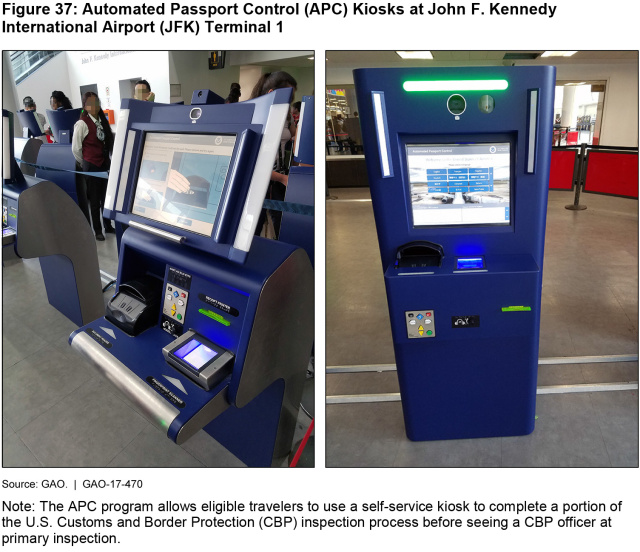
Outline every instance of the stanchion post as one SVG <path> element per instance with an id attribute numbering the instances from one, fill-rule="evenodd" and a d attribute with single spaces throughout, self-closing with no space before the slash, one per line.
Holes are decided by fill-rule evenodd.
<path id="1" fill-rule="evenodd" d="M 586 210 L 588 206 L 579 204 L 581 191 L 581 187 L 583 187 L 586 176 L 586 154 L 587 144 L 583 143 L 580 148 L 580 152 L 578 156 L 579 169 L 577 173 L 577 180 L 575 183 L 575 190 L 574 203 L 565 206 L 565 209 L 572 210 Z"/>

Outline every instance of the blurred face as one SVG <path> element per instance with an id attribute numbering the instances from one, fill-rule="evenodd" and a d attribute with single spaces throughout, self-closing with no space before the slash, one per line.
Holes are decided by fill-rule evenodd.
<path id="1" fill-rule="evenodd" d="M 36 105 L 34 104 L 32 104 L 25 107 L 25 111 L 36 111 Z"/>
<path id="2" fill-rule="evenodd" d="M 146 85 L 142 84 L 138 84 L 135 86 L 134 93 L 134 98 L 138 100 L 141 100 L 146 101 L 148 98 L 150 94 L 150 90 Z"/>
<path id="3" fill-rule="evenodd" d="M 52 110 L 57 110 L 61 105 L 61 104 L 57 102 L 57 100 L 53 97 L 51 97 L 50 100 L 50 105 Z"/>
<path id="4" fill-rule="evenodd" d="M 292 109 L 292 117 L 295 122 L 298 123 L 300 115 L 300 112 L 296 109 Z"/>
<path id="5" fill-rule="evenodd" d="M 100 107 L 100 100 L 94 96 L 90 96 L 86 101 L 84 107 L 85 111 L 95 118 L 97 118 Z"/>

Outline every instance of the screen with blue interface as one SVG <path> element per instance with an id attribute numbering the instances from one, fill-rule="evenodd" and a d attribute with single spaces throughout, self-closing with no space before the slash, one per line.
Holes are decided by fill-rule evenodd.
<path id="1" fill-rule="evenodd" d="M 131 213 L 156 221 L 207 236 L 211 236 L 215 221 L 236 139 L 235 135 L 178 134 L 166 133 L 147 133 L 143 149 Z"/>
<path id="2" fill-rule="evenodd" d="M 413 227 L 459 225 L 510 224 L 511 154 L 510 142 L 501 143 L 445 144 L 406 144 L 406 154 L 411 200 Z"/>

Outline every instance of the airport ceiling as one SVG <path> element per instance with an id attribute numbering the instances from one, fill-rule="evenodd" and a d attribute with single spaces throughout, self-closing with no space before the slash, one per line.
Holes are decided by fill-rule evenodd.
<path id="1" fill-rule="evenodd" d="M 231 65 L 251 65 L 266 66 L 273 65 L 291 67 L 314 67 L 314 51 L 273 51 L 227 51 Z"/>
<path id="2" fill-rule="evenodd" d="M 326 54 L 328 68 L 363 66 L 373 67 L 414 66 L 465 65 L 480 65 L 484 64 L 495 65 L 547 64 L 552 65 L 566 64 L 605 63 L 621 63 L 638 62 L 638 51 L 579 51 L 571 57 L 564 57 L 541 58 L 542 50 L 484 51 L 439 51 L 431 50 L 434 60 L 425 60 L 401 59 L 395 51 L 336 51 L 328 50 Z"/>

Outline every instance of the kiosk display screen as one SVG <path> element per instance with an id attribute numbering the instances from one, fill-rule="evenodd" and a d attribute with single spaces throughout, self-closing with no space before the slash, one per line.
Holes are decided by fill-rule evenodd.
<path id="1" fill-rule="evenodd" d="M 511 156 L 511 146 L 509 142 L 499 143 L 448 144 L 406 144 L 406 153 L 411 199 L 411 207 L 414 227 L 428 226 L 510 224 Z"/>
<path id="2" fill-rule="evenodd" d="M 147 133 L 143 149 L 131 213 L 165 224 L 207 236 L 212 233 L 236 139 L 235 135 L 182 134 L 172 133 Z"/>

